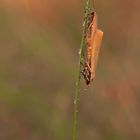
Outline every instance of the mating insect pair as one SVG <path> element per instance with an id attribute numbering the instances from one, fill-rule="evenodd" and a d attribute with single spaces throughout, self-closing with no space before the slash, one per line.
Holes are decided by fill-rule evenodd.
<path id="1" fill-rule="evenodd" d="M 88 17 L 87 29 L 85 35 L 86 51 L 86 55 L 84 52 L 83 54 L 84 60 L 83 65 L 82 63 L 83 69 L 81 71 L 87 85 L 91 83 L 90 82 L 94 79 L 95 75 L 95 71 L 98 59 L 99 52 L 101 43 L 102 41 L 103 33 L 102 31 L 98 29 L 97 22 L 97 15 L 95 11 L 91 13 Z"/>

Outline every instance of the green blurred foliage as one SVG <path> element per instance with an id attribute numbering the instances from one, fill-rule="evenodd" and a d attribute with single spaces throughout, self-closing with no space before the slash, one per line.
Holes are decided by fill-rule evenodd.
<path id="1" fill-rule="evenodd" d="M 12 2 L 7 0 L 1 0 L 0 3 L 0 140 L 71 140 L 72 131 L 73 103 L 73 98 L 75 90 L 76 73 L 78 58 L 78 51 L 81 37 L 82 27 L 82 20 L 84 12 L 84 1 L 58 1 L 54 0 L 50 1 L 38 0 L 13 0 Z M 88 88 L 82 79 L 81 84 L 78 120 L 78 139 L 83 140 L 139 140 L 140 138 L 140 85 L 140 65 L 139 61 L 140 57 L 140 27 L 139 29 L 140 21 L 139 1 L 132 1 L 111 0 L 107 1 L 96 1 L 96 10 L 98 14 L 99 26 L 104 32 L 104 36 L 100 54 L 99 62 L 97 68 L 95 80 Z"/>

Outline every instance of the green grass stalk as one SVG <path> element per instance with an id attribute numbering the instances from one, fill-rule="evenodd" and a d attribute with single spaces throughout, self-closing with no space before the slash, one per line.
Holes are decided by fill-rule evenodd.
<path id="1" fill-rule="evenodd" d="M 77 121 L 78 107 L 79 95 L 80 91 L 80 87 L 81 71 L 81 65 L 83 57 L 83 51 L 85 44 L 85 37 L 84 37 L 86 32 L 88 19 L 88 15 L 90 10 L 89 6 L 90 8 L 90 0 L 86 0 L 85 11 L 83 26 L 82 38 L 81 41 L 79 55 L 78 65 L 77 72 L 76 87 L 76 89 L 74 97 L 74 109 L 73 124 L 73 131 L 72 140 L 77 140 Z"/>

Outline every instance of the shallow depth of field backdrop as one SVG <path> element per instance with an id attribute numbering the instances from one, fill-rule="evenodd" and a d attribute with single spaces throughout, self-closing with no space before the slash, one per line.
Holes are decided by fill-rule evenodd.
<path id="1" fill-rule="evenodd" d="M 82 23 L 84 12 L 84 0 L 63 0 L 59 1 L 55 0 L 0 0 L 0 140 L 71 140 L 72 131 L 73 105 L 73 98 L 75 90 L 75 85 L 78 57 L 78 51 L 81 39 Z M 100 54 L 99 62 L 97 68 L 95 81 L 89 87 L 85 86 L 83 79 L 81 83 L 78 123 L 78 140 L 140 140 L 140 5 L 140 1 L 116 0 L 95 0 L 97 13 L 99 18 L 99 26 L 104 32 L 104 36 Z"/>

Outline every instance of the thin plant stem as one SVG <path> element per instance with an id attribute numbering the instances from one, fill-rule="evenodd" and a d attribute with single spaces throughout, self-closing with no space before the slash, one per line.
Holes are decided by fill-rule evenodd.
<path id="1" fill-rule="evenodd" d="M 77 140 L 77 121 L 78 107 L 78 103 L 80 90 L 80 86 L 81 72 L 81 65 L 83 57 L 83 51 L 85 44 L 85 35 L 87 27 L 88 17 L 89 12 L 90 10 L 89 6 L 90 4 L 90 0 L 86 0 L 85 11 L 83 26 L 82 38 L 81 41 L 79 55 L 78 67 L 77 72 L 76 87 L 76 89 L 74 99 L 74 109 L 73 124 L 73 131 L 72 140 Z"/>

